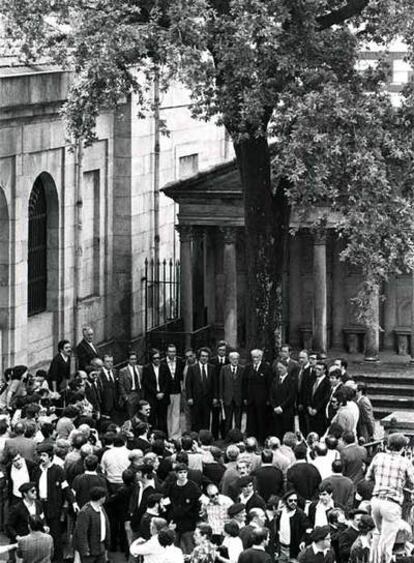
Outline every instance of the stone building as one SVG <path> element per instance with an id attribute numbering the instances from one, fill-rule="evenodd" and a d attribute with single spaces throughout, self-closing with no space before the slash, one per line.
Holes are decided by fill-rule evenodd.
<path id="1" fill-rule="evenodd" d="M 97 126 L 98 142 L 83 150 L 71 150 L 59 112 L 66 97 L 71 78 L 70 73 L 45 65 L 26 67 L 7 57 L 0 58 L 0 347 L 1 367 L 22 363 L 35 367 L 47 364 L 55 353 L 57 342 L 64 337 L 75 343 L 80 339 L 82 326 L 92 324 L 100 349 L 113 349 L 117 360 L 124 359 L 125 349 L 131 342 L 140 349 L 144 335 L 143 316 L 143 273 L 145 257 L 180 258 L 176 249 L 175 204 L 159 192 L 159 186 L 222 162 L 229 157 L 229 145 L 222 128 L 192 120 L 188 108 L 189 99 L 184 89 L 175 86 L 161 99 L 160 118 L 166 120 L 170 133 L 169 137 L 159 135 L 159 122 L 157 114 L 141 121 L 136 116 L 136 101 L 130 96 L 116 112 L 106 111 L 99 116 Z"/>

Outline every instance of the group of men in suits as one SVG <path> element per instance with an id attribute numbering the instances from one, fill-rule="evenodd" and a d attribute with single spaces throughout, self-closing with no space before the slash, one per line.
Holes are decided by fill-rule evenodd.
<path id="1" fill-rule="evenodd" d="M 232 427 L 242 428 L 242 410 L 246 410 L 246 431 L 248 435 L 256 436 L 261 443 L 270 432 L 281 438 L 286 432 L 294 430 L 294 417 L 298 414 L 300 429 L 305 436 L 311 431 L 323 434 L 333 414 L 331 403 L 337 389 L 334 384 L 342 383 L 345 370 L 339 359 L 333 364 L 337 379 L 332 383 L 324 364 L 315 354 L 302 350 L 297 361 L 292 360 L 289 345 L 282 346 L 278 358 L 271 364 L 264 361 L 262 349 L 253 349 L 250 354 L 250 362 L 241 366 L 239 353 L 234 350 L 229 352 L 226 341 L 219 341 L 214 357 L 206 346 L 198 350 L 197 355 L 186 353 L 186 362 L 179 358 L 175 344 L 168 345 L 164 359 L 157 348 L 151 351 L 148 363 L 143 366 L 139 365 L 136 351 L 130 351 L 126 366 L 115 372 L 112 354 L 104 354 L 101 360 L 93 341 L 94 333 L 92 327 L 84 327 L 83 338 L 76 348 L 79 369 L 88 373 L 85 389 L 86 397 L 98 414 L 115 420 L 127 417 L 131 419 L 136 414 L 139 402 L 144 398 L 151 406 L 150 423 L 156 428 L 165 432 L 171 438 L 178 438 L 183 430 L 181 420 L 181 406 L 185 403 L 187 431 L 190 422 L 192 430 L 211 429 L 214 438 L 224 437 Z M 49 371 L 49 379 L 56 390 L 62 390 L 69 380 L 71 347 L 69 341 L 63 340 L 58 344 L 58 353 L 52 361 Z"/>

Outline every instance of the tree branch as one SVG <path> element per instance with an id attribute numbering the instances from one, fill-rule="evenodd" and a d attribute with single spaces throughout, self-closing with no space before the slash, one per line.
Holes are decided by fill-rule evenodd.
<path id="1" fill-rule="evenodd" d="M 316 20 L 320 31 L 328 28 L 334 25 L 343 23 L 345 21 L 359 14 L 368 6 L 369 0 L 348 0 L 347 4 L 337 10 L 333 11 L 321 16 L 317 17 Z"/>

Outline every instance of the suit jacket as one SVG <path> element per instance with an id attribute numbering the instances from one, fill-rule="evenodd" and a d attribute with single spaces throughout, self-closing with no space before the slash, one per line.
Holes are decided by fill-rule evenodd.
<path id="1" fill-rule="evenodd" d="M 142 375 L 144 394 L 146 400 L 153 404 L 157 401 L 156 397 L 157 391 L 157 385 L 155 372 L 152 363 L 144 365 Z M 164 393 L 162 401 L 163 404 L 168 405 L 170 401 L 169 396 L 170 382 L 166 370 L 159 367 L 159 392 Z"/>
<path id="2" fill-rule="evenodd" d="M 176 360 L 175 372 L 174 375 L 171 373 L 169 365 L 166 358 L 161 363 L 160 368 L 166 375 L 169 385 L 168 394 L 181 394 L 181 385 L 183 381 L 183 377 L 184 369 L 185 364 L 182 359 L 177 357 Z"/>
<path id="3" fill-rule="evenodd" d="M 18 556 L 22 558 L 23 563 L 50 563 L 53 557 L 54 549 L 53 539 L 50 535 L 40 531 L 32 532 L 19 540 L 17 552 Z"/>
<path id="4" fill-rule="evenodd" d="M 98 380 L 95 385 L 88 381 L 85 387 L 85 394 L 86 398 L 91 404 L 95 412 L 99 412 L 101 407 L 102 397 L 102 389 L 99 380 Z"/>
<path id="5" fill-rule="evenodd" d="M 107 374 L 102 369 L 99 375 L 99 379 L 101 390 L 101 410 L 103 414 L 109 415 L 112 411 L 117 409 L 118 405 L 118 380 L 116 374 L 114 370 L 112 370 L 113 380 L 108 380 Z"/>
<path id="6" fill-rule="evenodd" d="M 132 393 L 133 381 L 133 375 L 132 371 L 131 366 L 128 365 L 119 371 L 119 390 L 120 400 L 125 403 L 128 397 Z M 143 367 L 138 365 L 134 367 L 137 369 L 139 375 L 138 386 L 135 390 L 140 396 L 142 399 L 144 394 L 143 385 Z"/>
<path id="7" fill-rule="evenodd" d="M 310 406 L 316 410 L 318 414 L 323 414 L 325 417 L 325 412 L 326 406 L 328 402 L 330 393 L 330 384 L 328 378 L 325 376 L 319 384 L 314 394 L 311 389 Z"/>
<path id="8" fill-rule="evenodd" d="M 309 405 L 311 397 L 312 389 L 315 379 L 315 375 L 311 366 L 307 365 L 298 375 L 298 383 L 297 404 L 305 407 L 305 408 Z"/>
<path id="9" fill-rule="evenodd" d="M 99 357 L 97 353 L 90 345 L 85 339 L 82 339 L 78 345 L 77 344 L 76 352 L 78 360 L 78 370 L 85 370 L 88 365 L 90 365 L 92 359 Z"/>
<path id="10" fill-rule="evenodd" d="M 239 556 L 238 563 L 271 563 L 272 560 L 270 555 L 264 551 L 252 547 L 243 551 Z"/>
<path id="11" fill-rule="evenodd" d="M 60 517 L 63 505 L 66 499 L 71 505 L 73 502 L 73 495 L 65 478 L 64 471 L 62 467 L 52 464 L 47 471 L 47 499 L 44 510 L 46 518 L 53 518 Z M 38 488 L 40 478 L 42 471 L 39 466 L 34 473 L 34 479 Z"/>
<path id="12" fill-rule="evenodd" d="M 87 554 L 95 557 L 103 554 L 110 544 L 110 530 L 109 521 L 104 509 L 103 512 L 105 519 L 106 529 L 105 540 L 101 543 L 101 522 L 100 515 L 92 506 L 89 502 L 78 513 L 73 536 L 73 548 L 80 553 L 81 557 L 85 557 Z"/>
<path id="13" fill-rule="evenodd" d="M 371 402 L 368 397 L 362 396 L 357 402 L 359 409 L 360 414 L 358 422 L 358 434 L 364 438 L 367 442 L 373 439 L 375 431 L 375 421 L 373 412 L 373 408 Z"/>
<path id="14" fill-rule="evenodd" d="M 27 438 L 23 436 L 19 435 L 12 438 L 10 438 L 5 441 L 5 445 L 3 453 L 3 459 L 7 462 L 11 450 L 16 450 L 27 460 L 33 462 L 37 457 L 36 448 L 36 444 L 33 439 Z"/>
<path id="15" fill-rule="evenodd" d="M 225 405 L 230 405 L 232 401 L 238 406 L 242 406 L 242 401 L 244 368 L 239 365 L 236 369 L 236 377 L 234 378 L 231 365 L 225 365 L 221 367 L 219 383 L 219 398 L 223 401 Z"/>
<path id="16" fill-rule="evenodd" d="M 279 376 L 274 376 L 270 389 L 270 401 L 272 408 L 280 406 L 283 410 L 282 416 L 293 416 L 296 398 L 297 381 L 294 375 L 288 373 L 282 383 Z"/>
<path id="17" fill-rule="evenodd" d="M 12 541 L 15 541 L 16 536 L 24 536 L 29 534 L 29 520 L 30 514 L 23 500 L 22 500 L 11 507 L 6 525 L 6 530 L 7 534 Z M 35 503 L 35 508 L 36 516 L 41 516 L 43 513 L 43 509 L 41 501 L 37 500 Z"/>
<path id="18" fill-rule="evenodd" d="M 59 352 L 52 360 L 49 369 L 47 378 L 49 383 L 55 381 L 58 389 L 59 390 L 66 386 L 67 381 L 70 379 L 71 373 L 71 364 L 70 357 L 66 362 Z"/>
<path id="19" fill-rule="evenodd" d="M 199 362 L 196 362 L 196 364 L 189 366 L 186 381 L 186 395 L 187 399 L 193 399 L 194 403 L 206 401 L 210 405 L 214 397 L 215 398 L 219 398 L 216 394 L 215 379 L 215 369 L 213 365 L 209 364 L 205 365 L 206 369 L 207 380 L 204 386 L 202 374 Z"/>
<path id="20" fill-rule="evenodd" d="M 11 501 L 13 494 L 13 484 L 11 478 L 11 470 L 12 464 L 8 463 L 6 467 L 7 488 L 7 492 L 9 500 Z M 28 472 L 30 481 L 34 481 L 34 476 L 37 469 L 37 464 L 32 461 L 26 459 L 26 465 Z"/>
<path id="21" fill-rule="evenodd" d="M 246 400 L 248 405 L 257 405 L 255 406 L 265 405 L 269 398 L 270 388 L 273 376 L 271 368 L 269 364 L 263 361 L 262 361 L 259 366 L 258 372 L 254 369 L 253 364 L 249 364 L 245 367 L 243 385 L 243 399 Z"/>
<path id="22" fill-rule="evenodd" d="M 290 526 L 290 535 L 291 539 L 290 546 L 290 558 L 296 558 L 299 553 L 299 546 L 301 542 L 306 531 L 310 526 L 308 518 L 303 510 L 297 507 L 295 514 L 289 518 Z M 275 544 L 278 545 L 279 541 L 280 522 L 281 514 L 280 512 L 276 518 L 275 526 L 274 530 L 277 536 L 276 538 Z"/>
<path id="23" fill-rule="evenodd" d="M 209 363 L 214 367 L 214 392 L 216 399 L 219 395 L 220 383 L 220 373 L 223 367 L 230 364 L 229 360 L 226 355 L 223 362 L 221 362 L 221 358 L 215 356 L 210 359 Z"/>

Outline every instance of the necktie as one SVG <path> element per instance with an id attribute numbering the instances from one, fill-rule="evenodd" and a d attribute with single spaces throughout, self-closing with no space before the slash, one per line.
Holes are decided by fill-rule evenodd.
<path id="1" fill-rule="evenodd" d="M 137 390 L 141 388 L 140 383 L 138 371 L 136 367 L 134 366 L 133 370 L 134 374 L 135 389 Z"/>
<path id="2" fill-rule="evenodd" d="M 314 394 L 315 394 L 318 387 L 318 380 L 317 378 L 313 385 L 312 392 L 312 396 L 314 396 Z"/>
<path id="3" fill-rule="evenodd" d="M 232 372 L 234 380 L 236 377 L 236 368 L 234 367 L 232 367 Z"/>
<path id="4" fill-rule="evenodd" d="M 203 385 L 205 386 L 207 382 L 207 375 L 204 363 L 202 366 L 202 371 Z"/>

